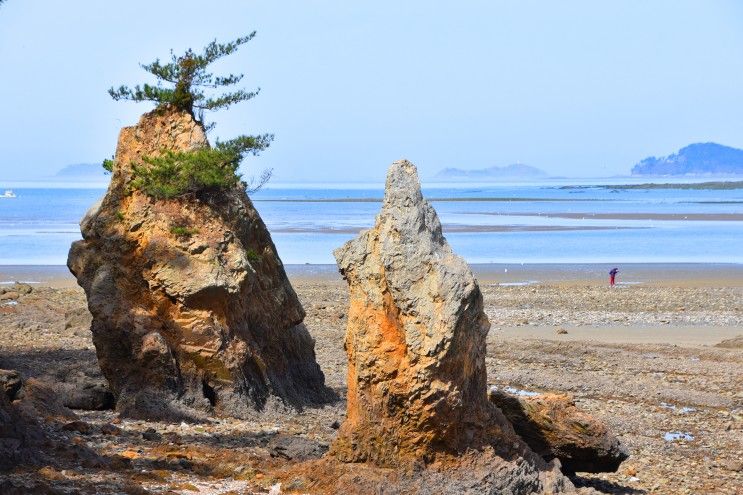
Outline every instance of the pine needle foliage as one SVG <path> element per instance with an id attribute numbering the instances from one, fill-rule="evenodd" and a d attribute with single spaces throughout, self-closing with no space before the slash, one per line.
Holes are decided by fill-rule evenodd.
<path id="1" fill-rule="evenodd" d="M 248 35 L 226 43 L 210 42 L 199 54 L 189 48 L 183 55 L 175 55 L 172 50 L 170 62 L 162 62 L 158 59 L 149 64 L 141 64 L 142 68 L 157 78 L 156 85 L 147 84 L 137 85 L 132 88 L 123 85 L 118 88 L 110 88 L 109 93 L 114 100 L 126 100 L 155 103 L 157 110 L 173 110 L 187 112 L 208 130 L 212 127 L 204 125 L 204 112 L 225 109 L 234 104 L 254 98 L 261 90 L 249 91 L 242 89 L 209 95 L 208 91 L 236 85 L 243 79 L 243 74 L 214 75 L 206 70 L 208 66 L 222 57 L 232 54 L 241 46 L 253 39 L 255 31 Z M 268 147 L 273 139 L 272 133 L 253 136 L 242 136 L 223 142 L 217 141 L 214 147 L 206 147 L 189 151 L 166 151 L 156 156 L 143 157 L 141 163 L 132 163 L 133 178 L 129 186 L 157 199 L 168 199 L 212 189 L 231 189 L 241 183 L 241 176 L 237 171 L 241 161 L 248 154 L 257 155 Z M 265 169 L 257 180 L 251 179 L 248 184 L 242 184 L 251 192 L 255 192 L 269 180 L 272 174 L 271 169 Z M 111 160 L 104 160 L 103 167 L 110 173 L 116 164 Z"/>
<path id="2" fill-rule="evenodd" d="M 113 157 L 110 159 L 104 159 L 102 163 L 102 166 L 107 173 L 111 173 L 113 172 L 114 162 Z"/>
<path id="3" fill-rule="evenodd" d="M 169 199 L 205 190 L 228 189 L 236 187 L 241 181 L 241 175 L 237 173 L 238 165 L 247 154 L 255 155 L 267 147 L 270 141 L 266 136 L 242 136 L 225 142 L 217 142 L 213 148 L 202 148 L 191 151 L 167 151 L 161 155 L 142 158 L 143 164 L 133 164 L 134 178 L 130 184 L 132 188 L 139 189 L 149 196 L 159 199 Z"/>
<path id="4" fill-rule="evenodd" d="M 157 85 L 145 83 L 132 88 L 123 85 L 118 88 L 110 88 L 109 93 L 114 100 L 129 100 L 137 102 L 149 101 L 155 103 L 157 107 L 171 106 L 194 115 L 195 110 L 208 111 L 225 109 L 236 103 L 253 99 L 259 92 L 261 88 L 251 91 L 242 89 L 210 96 L 205 92 L 235 85 L 243 79 L 244 74 L 230 74 L 223 76 L 216 76 L 206 70 L 208 66 L 222 57 L 232 54 L 241 46 L 252 40 L 255 35 L 255 31 L 248 35 L 226 43 L 219 43 L 215 40 L 211 42 L 198 54 L 189 48 L 183 55 L 175 55 L 171 49 L 171 61 L 163 63 L 158 59 L 148 64 L 141 64 L 142 68 L 157 78 Z"/>

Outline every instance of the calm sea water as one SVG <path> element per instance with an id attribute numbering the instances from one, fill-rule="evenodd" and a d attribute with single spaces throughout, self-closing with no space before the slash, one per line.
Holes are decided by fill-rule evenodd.
<path id="1" fill-rule="evenodd" d="M 659 262 L 743 263 L 743 221 L 594 219 L 589 214 L 743 214 L 743 190 L 649 190 L 561 189 L 555 185 L 464 185 L 453 187 L 434 185 L 424 188 L 424 193 L 433 203 L 445 227 L 445 232 L 454 249 L 472 263 L 648 263 Z M 288 264 L 333 263 L 332 250 L 354 236 L 354 231 L 371 226 L 379 207 L 384 185 L 373 186 L 306 185 L 302 187 L 283 187 L 276 185 L 253 195 L 256 206 L 268 225 L 283 261 Z M 17 198 L 0 198 L 0 265 L 64 265 L 70 243 L 80 238 L 78 222 L 88 208 L 104 193 L 103 189 L 14 188 Z M 560 218 L 545 216 L 566 214 L 577 218 Z"/>

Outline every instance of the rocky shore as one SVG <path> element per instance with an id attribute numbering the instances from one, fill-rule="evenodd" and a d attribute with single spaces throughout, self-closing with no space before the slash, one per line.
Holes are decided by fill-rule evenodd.
<path id="1" fill-rule="evenodd" d="M 629 449 L 630 457 L 615 474 L 577 473 L 572 482 L 607 493 L 697 493 L 736 494 L 743 484 L 743 350 L 735 336 L 743 333 L 743 288 L 632 286 L 613 291 L 596 285 L 554 284 L 514 287 L 482 282 L 486 312 L 494 323 L 487 342 L 488 384 L 520 395 L 549 392 L 569 392 L 581 408 L 606 423 Z M 318 458 L 329 448 L 345 415 L 345 400 L 294 414 L 267 413 L 258 421 L 222 419 L 198 423 L 171 423 L 121 419 L 112 411 L 75 411 L 77 419 L 63 419 L 43 425 L 53 442 L 64 445 L 84 445 L 109 462 L 99 464 L 72 459 L 42 468 L 21 469 L 0 476 L 0 488 L 11 494 L 11 481 L 19 493 L 144 493 L 270 493 L 307 493 L 300 479 L 285 478 L 286 468 L 300 460 Z M 6 287 L 0 307 L 0 368 L 18 370 L 24 378 L 36 378 L 60 390 L 102 381 L 91 338 L 85 296 L 80 288 Z M 292 281 L 307 314 L 305 323 L 316 340 L 316 355 L 329 387 L 345 399 L 347 362 L 343 346 L 348 300 L 344 282 L 306 278 Z M 686 334 L 697 327 L 701 344 L 653 343 L 631 343 L 637 330 L 650 334 L 683 327 Z M 611 333 L 613 342 L 590 338 L 590 331 L 599 336 Z M 524 338 L 541 330 L 544 338 Z"/>

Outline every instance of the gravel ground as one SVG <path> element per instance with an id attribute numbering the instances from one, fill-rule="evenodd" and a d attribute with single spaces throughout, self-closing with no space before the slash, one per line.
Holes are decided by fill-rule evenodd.
<path id="1" fill-rule="evenodd" d="M 709 334 L 708 345 L 679 345 L 671 336 L 665 343 L 638 344 L 624 331 L 683 328 L 687 331 L 717 329 L 732 336 L 743 333 L 743 288 L 627 286 L 612 290 L 597 285 L 555 284 L 515 287 L 483 283 L 487 312 L 493 324 L 488 344 L 488 375 L 490 383 L 530 391 L 559 391 L 572 393 L 580 406 L 606 421 L 628 446 L 632 455 L 615 474 L 579 474 L 574 482 L 607 493 L 701 493 L 730 494 L 743 493 L 743 349 L 738 344 L 728 348 L 714 347 L 717 334 Z M 279 493 L 277 483 L 282 482 L 282 491 L 302 492 L 302 480 L 277 479 L 278 473 L 289 464 L 318 457 L 327 449 L 345 412 L 343 400 L 333 405 L 292 414 L 262 416 L 251 422 L 221 419 L 202 424 L 171 424 L 120 419 L 111 411 L 77 411 L 79 424 L 50 423 L 45 427 L 55 440 L 87 446 L 105 458 L 122 460 L 116 468 L 84 467 L 73 462 L 33 470 L 23 469 L 0 478 L 26 484 L 28 494 L 51 486 L 61 493 L 144 493 L 218 494 L 269 493 Z M 0 300 L 0 368 L 18 370 L 25 376 L 53 382 L 73 370 L 91 377 L 100 376 L 87 326 L 84 294 L 77 288 L 36 287 L 30 294 Z M 305 322 L 316 340 L 316 352 L 329 384 L 344 398 L 346 365 L 343 341 L 347 295 L 343 282 L 302 280 L 294 283 L 308 314 Z M 614 343 L 586 337 L 586 328 L 612 332 Z M 544 338 L 528 338 L 530 331 L 547 328 Z M 557 328 L 564 328 L 569 334 L 557 334 Z M 573 327 L 582 327 L 580 339 Z"/>

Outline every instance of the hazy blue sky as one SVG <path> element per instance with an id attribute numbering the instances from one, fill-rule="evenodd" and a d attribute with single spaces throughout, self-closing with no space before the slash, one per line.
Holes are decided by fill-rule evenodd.
<path id="1" fill-rule="evenodd" d="M 248 159 L 246 168 L 274 167 L 277 181 L 379 180 L 390 162 L 404 156 L 417 164 L 424 177 L 448 166 L 475 168 L 521 161 L 557 175 L 588 176 L 623 174 L 644 156 L 668 154 L 691 142 L 712 141 L 743 148 L 743 2 L 734 0 L 538 1 L 277 1 L 194 1 L 8 0 L 0 9 L 0 97 L 3 103 L 0 124 L 0 181 L 47 176 L 69 163 L 97 162 L 113 154 L 119 127 L 134 123 L 149 105 L 112 101 L 105 90 L 114 84 L 143 82 L 146 75 L 137 65 L 191 46 L 200 47 L 212 39 L 228 40 L 257 29 L 258 37 L 219 67 L 225 70 L 246 72 L 245 86 L 263 88 L 259 98 L 211 116 L 218 124 L 211 137 L 270 131 L 276 134 L 275 144 L 258 159 Z"/>

